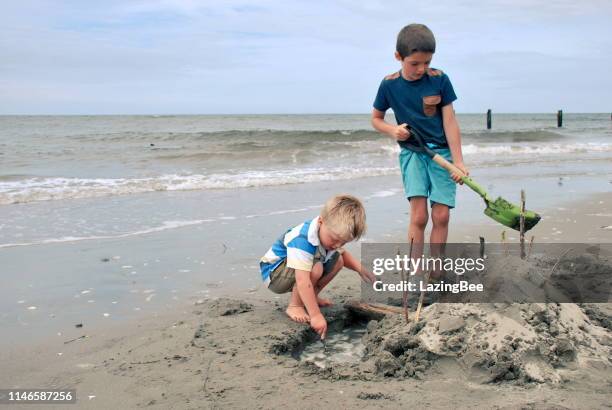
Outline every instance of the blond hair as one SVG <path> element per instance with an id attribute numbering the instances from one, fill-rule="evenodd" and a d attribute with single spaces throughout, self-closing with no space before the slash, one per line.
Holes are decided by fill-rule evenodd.
<path id="1" fill-rule="evenodd" d="M 360 200 L 353 196 L 346 194 L 340 194 L 329 199 L 325 204 L 320 215 L 323 221 L 329 228 L 333 232 L 338 235 L 347 242 L 359 239 L 365 233 L 366 227 L 366 221 L 365 210 Z"/>

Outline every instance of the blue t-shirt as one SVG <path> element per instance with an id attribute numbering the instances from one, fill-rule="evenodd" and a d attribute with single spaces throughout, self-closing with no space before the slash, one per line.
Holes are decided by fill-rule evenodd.
<path id="1" fill-rule="evenodd" d="M 444 73 L 438 76 L 430 76 L 426 74 L 418 80 L 410 81 L 403 78 L 400 71 L 385 78 L 380 85 L 373 106 L 376 110 L 384 112 L 392 107 L 398 124 L 406 123 L 409 127 L 414 128 L 418 131 L 427 145 L 434 148 L 440 148 L 448 146 L 443 126 L 441 108 L 451 103 L 457 99 L 453 88 L 448 76 Z M 397 142 L 404 148 L 413 149 L 418 146 L 412 137 L 407 140 Z"/>

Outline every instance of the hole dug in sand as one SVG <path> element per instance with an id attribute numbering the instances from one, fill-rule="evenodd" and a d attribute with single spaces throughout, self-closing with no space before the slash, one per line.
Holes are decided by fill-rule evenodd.
<path id="1" fill-rule="evenodd" d="M 407 324 L 401 314 L 386 315 L 381 321 L 370 320 L 364 328 L 363 318 L 340 308 L 332 314 L 326 313 L 330 329 L 325 347 L 310 329 L 304 328 L 287 335 L 272 348 L 271 353 L 288 354 L 300 362 L 300 367 L 308 372 L 332 379 L 381 380 L 388 378 L 401 378 L 464 380 L 474 383 L 499 383 L 512 384 L 541 383 L 557 384 L 588 377 L 602 377 L 604 381 L 612 365 L 610 361 L 612 341 L 610 330 L 589 319 L 581 307 L 575 304 L 444 304 L 438 303 L 425 308 L 420 322 Z"/>
<path id="2" fill-rule="evenodd" d="M 298 360 L 305 362 L 310 362 L 322 369 L 337 364 L 355 364 L 360 362 L 364 354 L 365 347 L 361 340 L 366 331 L 365 324 L 361 326 L 352 325 L 339 330 L 328 333 L 324 342 L 318 340 L 305 345 L 299 355 Z"/>

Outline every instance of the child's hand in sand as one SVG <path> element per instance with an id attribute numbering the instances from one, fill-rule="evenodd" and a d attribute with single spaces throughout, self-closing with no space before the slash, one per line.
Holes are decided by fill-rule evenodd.
<path id="1" fill-rule="evenodd" d="M 320 336 L 322 340 L 325 339 L 327 330 L 327 323 L 323 315 L 319 313 L 318 315 L 312 316 L 311 315 L 310 321 L 310 325 L 313 330 Z"/>
<path id="2" fill-rule="evenodd" d="M 362 280 L 367 283 L 372 284 L 376 281 L 376 276 L 371 272 L 364 268 L 362 270 L 358 272 Z"/>

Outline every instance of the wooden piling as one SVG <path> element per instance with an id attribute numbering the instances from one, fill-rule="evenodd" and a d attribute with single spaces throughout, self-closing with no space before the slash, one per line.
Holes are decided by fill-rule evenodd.
<path id="1" fill-rule="evenodd" d="M 563 112 L 562 110 L 558 110 L 557 115 L 557 127 L 562 127 L 563 119 Z"/>
<path id="2" fill-rule="evenodd" d="M 492 127 L 492 110 L 490 109 L 488 109 L 487 114 L 487 129 L 491 129 Z"/>
<path id="3" fill-rule="evenodd" d="M 485 238 L 480 236 L 479 238 L 480 244 L 480 248 L 479 252 L 480 258 L 484 258 L 485 252 Z"/>

